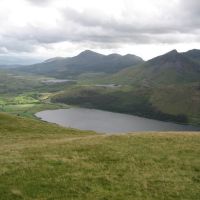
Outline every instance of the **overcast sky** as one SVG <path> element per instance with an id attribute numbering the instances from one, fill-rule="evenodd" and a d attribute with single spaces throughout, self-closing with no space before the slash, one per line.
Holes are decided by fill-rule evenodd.
<path id="1" fill-rule="evenodd" d="M 184 51 L 195 48 L 200 49 L 200 0 L 0 0 L 0 63 L 10 61 L 7 63 L 28 63 L 58 56 L 73 56 L 86 49 L 90 49 L 104 54 L 113 53 L 119 53 L 124 54 L 131 53 L 142 57 L 148 59 L 176 48 L 179 51 Z"/>

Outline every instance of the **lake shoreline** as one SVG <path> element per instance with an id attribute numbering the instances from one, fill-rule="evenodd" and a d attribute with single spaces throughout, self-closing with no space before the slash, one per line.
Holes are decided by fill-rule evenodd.
<path id="1" fill-rule="evenodd" d="M 72 107 L 68 109 L 47 110 L 36 113 L 35 112 L 35 116 L 41 120 L 52 123 L 60 125 L 64 127 L 73 128 L 83 130 L 92 130 L 97 132 L 108 133 L 136 132 L 137 131 L 200 131 L 200 127 L 189 125 L 184 125 L 176 123 L 170 122 L 166 122 L 132 115 L 101 110 L 96 109 L 92 108 L 92 109 L 76 107 Z"/>

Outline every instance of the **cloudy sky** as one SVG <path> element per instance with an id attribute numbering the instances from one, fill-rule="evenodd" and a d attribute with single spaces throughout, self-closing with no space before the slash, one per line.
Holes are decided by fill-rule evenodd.
<path id="1" fill-rule="evenodd" d="M 200 0 L 117 0 L 0 0 L 0 63 L 4 62 L 11 63 L 30 63 L 58 56 L 72 56 L 78 54 L 81 50 L 90 49 L 104 54 L 113 53 L 119 53 L 124 54 L 131 53 L 142 57 L 148 59 L 176 48 L 179 51 L 184 51 L 195 48 L 200 49 Z"/>

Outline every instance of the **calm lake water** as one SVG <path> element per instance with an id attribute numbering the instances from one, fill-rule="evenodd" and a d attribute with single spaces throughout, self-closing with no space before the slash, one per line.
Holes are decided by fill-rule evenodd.
<path id="1" fill-rule="evenodd" d="M 156 120 L 149 119 L 135 116 L 126 114 L 115 113 L 111 112 L 94 109 L 78 108 L 71 108 L 69 109 L 48 110 L 36 113 L 36 116 L 40 118 L 45 121 L 55 123 L 65 127 L 75 128 L 83 130 L 93 130 L 98 132 L 111 133 L 121 133 L 135 131 L 191 131 L 200 130 L 200 127 L 195 127 L 187 125 L 182 125 L 168 122 L 164 122 Z"/>
<path id="2" fill-rule="evenodd" d="M 99 87 L 112 88 L 116 88 L 121 87 L 121 85 L 115 84 L 97 84 L 94 86 Z"/>
<path id="3" fill-rule="evenodd" d="M 70 82 L 74 82 L 76 80 L 66 79 L 49 79 L 41 81 L 44 83 L 48 83 L 46 84 L 51 83 L 55 83 L 53 84 L 58 83 Z"/>

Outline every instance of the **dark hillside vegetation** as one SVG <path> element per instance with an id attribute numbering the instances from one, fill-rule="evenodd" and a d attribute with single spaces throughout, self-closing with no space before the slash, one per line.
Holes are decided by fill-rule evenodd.
<path id="1" fill-rule="evenodd" d="M 150 98 L 152 91 L 146 88 L 134 89 L 125 90 L 119 89 L 109 89 L 93 87 L 74 87 L 63 93 L 54 96 L 52 99 L 53 102 L 57 102 L 64 103 L 72 105 L 79 105 L 84 107 L 101 109 L 106 110 L 118 112 L 131 114 L 157 119 L 169 121 L 173 121 L 181 123 L 188 123 L 188 119 L 186 115 L 182 114 L 168 114 L 167 112 L 163 112 L 158 109 L 151 103 Z"/>
<path id="2" fill-rule="evenodd" d="M 150 100 L 153 106 L 155 106 L 160 110 L 165 113 L 176 115 L 181 113 L 186 115 L 188 118 L 190 122 L 200 125 L 200 83 L 195 84 L 177 85 L 173 85 L 165 87 L 161 87 L 153 90 L 153 92 L 151 96 L 151 100 Z"/>

